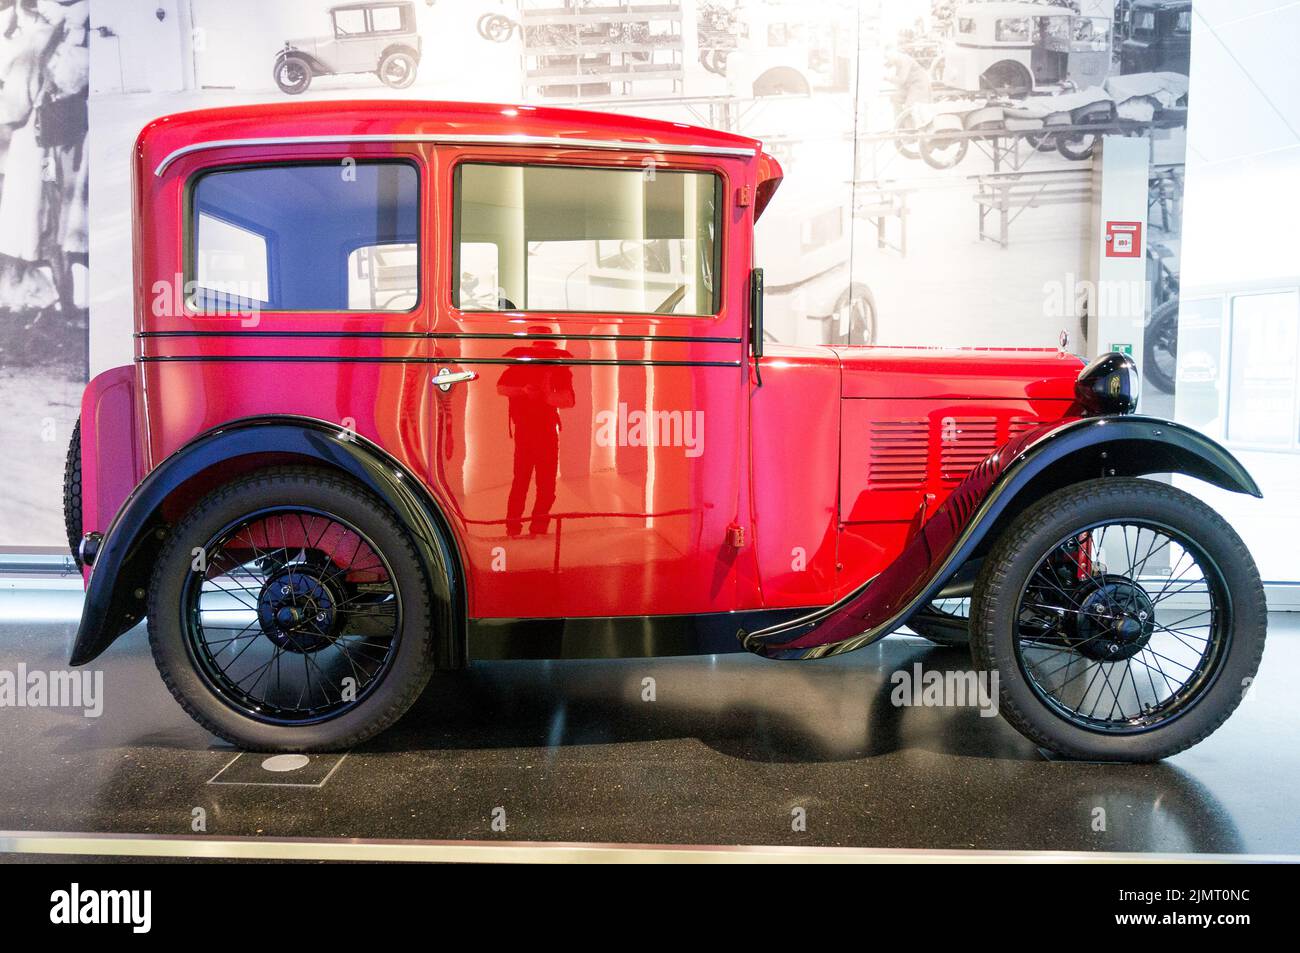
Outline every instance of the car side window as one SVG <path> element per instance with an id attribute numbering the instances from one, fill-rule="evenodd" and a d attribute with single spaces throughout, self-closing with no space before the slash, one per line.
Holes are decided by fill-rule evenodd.
<path id="1" fill-rule="evenodd" d="M 334 21 L 336 37 L 341 37 L 366 34 L 367 30 L 365 9 L 350 9 L 334 11 Z"/>
<path id="2" fill-rule="evenodd" d="M 192 307 L 202 313 L 223 314 L 253 307 L 269 311 L 410 311 L 419 301 L 419 172 L 409 162 L 370 162 L 260 166 L 210 172 L 199 176 L 192 190 L 189 277 Z"/>
<path id="3" fill-rule="evenodd" d="M 370 12 L 371 18 L 371 30 L 376 33 L 393 32 L 402 32 L 404 28 L 402 7 L 398 6 L 373 7 Z"/>
<path id="4" fill-rule="evenodd" d="M 710 316 L 718 311 L 717 261 L 720 245 L 721 184 L 717 174 L 692 172 L 464 163 L 456 174 L 453 305 L 465 311 L 535 310 L 540 311 Z"/>

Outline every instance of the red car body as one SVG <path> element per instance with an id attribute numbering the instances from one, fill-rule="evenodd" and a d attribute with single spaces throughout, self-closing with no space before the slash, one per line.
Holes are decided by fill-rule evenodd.
<path id="1" fill-rule="evenodd" d="M 157 119 L 141 132 L 134 150 L 135 362 L 97 376 L 87 389 L 82 406 L 83 530 L 91 539 L 87 607 L 73 660 L 86 662 L 142 617 L 140 585 L 158 534 L 212 487 L 261 465 L 327 458 L 424 514 L 454 581 L 444 599 L 453 631 L 438 658 L 451 666 L 473 656 L 597 654 L 741 648 L 736 630 L 776 625 L 774 642 L 741 633 L 745 647 L 770 655 L 821 655 L 879 637 L 953 580 L 997 521 L 1064 480 L 1104 473 L 1105 441 L 1165 449 L 1110 463 L 1111 473 L 1185 468 L 1221 485 L 1257 492 L 1243 469 L 1203 438 L 1146 418 L 1106 416 L 1080 397 L 1081 360 L 1058 350 L 792 347 L 768 344 L 756 358 L 750 295 L 754 224 L 781 179 L 781 167 L 752 139 L 678 124 L 547 108 L 404 102 L 316 102 L 206 110 Z M 719 307 L 709 316 L 460 310 L 453 304 L 453 184 L 458 166 L 468 161 L 708 172 L 722 181 Z M 400 312 L 263 312 L 256 320 L 199 313 L 166 295 L 187 273 L 190 183 L 205 170 L 292 161 L 339 162 L 399 158 L 419 170 L 422 244 L 419 306 Z M 510 411 L 512 394 L 545 393 L 558 387 L 559 446 L 531 445 Z M 669 429 L 699 421 L 694 447 L 646 437 L 645 422 Z M 511 513 L 512 485 L 522 478 L 533 508 Z M 478 376 L 443 391 L 434 378 L 449 371 Z M 660 646 L 645 635 L 656 620 L 673 636 Z M 568 383 L 549 383 L 562 366 Z"/>

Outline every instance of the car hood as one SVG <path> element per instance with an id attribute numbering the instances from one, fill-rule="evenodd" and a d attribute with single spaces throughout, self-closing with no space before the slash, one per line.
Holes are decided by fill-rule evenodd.
<path id="1" fill-rule="evenodd" d="M 1073 399 L 1075 382 L 1085 362 L 1077 356 L 1055 349 L 933 348 L 869 346 L 832 348 L 842 366 L 842 394 L 843 398 L 1030 399 Z"/>
<path id="2" fill-rule="evenodd" d="M 293 49 L 312 54 L 316 54 L 318 47 L 318 39 L 311 37 L 289 39 L 286 42 L 287 46 Z"/>

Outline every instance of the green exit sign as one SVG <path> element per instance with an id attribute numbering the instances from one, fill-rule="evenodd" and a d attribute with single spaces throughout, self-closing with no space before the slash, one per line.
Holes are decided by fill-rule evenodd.
<path id="1" fill-rule="evenodd" d="M 1110 347 L 1111 352 L 1117 352 L 1132 356 L 1133 352 L 1132 343 L 1113 343 Z"/>

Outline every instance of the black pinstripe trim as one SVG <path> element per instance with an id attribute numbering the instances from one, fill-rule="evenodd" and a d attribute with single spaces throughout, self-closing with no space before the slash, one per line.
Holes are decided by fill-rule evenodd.
<path id="1" fill-rule="evenodd" d="M 457 332 L 311 331 L 245 331 L 195 330 L 191 331 L 165 331 L 135 332 L 135 338 L 200 338 L 223 337 L 307 338 L 320 339 L 334 338 L 453 339 L 480 340 L 581 340 L 692 343 L 742 344 L 742 338 L 677 335 L 581 334 L 532 334 Z"/>
<path id="2" fill-rule="evenodd" d="M 540 364 L 553 365 L 725 367 L 741 367 L 741 361 L 644 360 L 561 358 L 468 358 L 454 357 L 428 358 L 375 356 L 371 357 L 358 357 L 251 355 L 206 356 L 202 355 L 151 355 L 136 357 L 139 362 L 238 363 L 359 363 L 404 364 L 485 364 L 518 365 Z"/>

